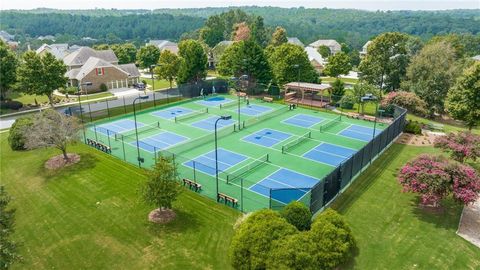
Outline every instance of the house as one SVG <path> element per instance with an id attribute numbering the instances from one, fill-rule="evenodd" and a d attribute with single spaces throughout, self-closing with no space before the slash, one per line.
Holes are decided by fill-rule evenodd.
<path id="1" fill-rule="evenodd" d="M 309 60 L 312 65 L 317 72 L 320 73 L 322 72 L 325 66 L 326 62 L 316 48 L 315 48 L 308 46 L 304 49 L 307 54 Z"/>
<path id="2" fill-rule="evenodd" d="M 330 50 L 331 54 L 333 55 L 341 51 L 341 45 L 335 40 L 330 39 L 328 40 L 318 40 L 310 44 L 309 45 L 309 46 L 314 48 L 317 49 L 321 46 L 327 46 Z"/>
<path id="3" fill-rule="evenodd" d="M 208 66 L 213 69 L 220 60 L 223 54 L 227 48 L 231 46 L 234 42 L 235 41 L 229 41 L 225 40 L 220 42 L 210 51 L 208 55 Z"/>
<path id="4" fill-rule="evenodd" d="M 40 36 L 36 38 L 39 40 L 50 40 L 55 41 L 55 37 L 52 35 L 48 35 L 44 36 Z"/>
<path id="5" fill-rule="evenodd" d="M 42 55 L 46 53 L 47 52 L 49 52 L 54 55 L 57 59 L 61 60 L 67 55 L 72 52 L 76 50 L 75 48 L 71 47 L 66 43 L 60 43 L 58 44 L 44 44 L 36 50 L 36 54 Z"/>
<path id="6" fill-rule="evenodd" d="M 369 41 L 366 42 L 363 46 L 361 51 L 360 52 L 360 56 L 362 57 L 367 55 L 368 46 L 373 42 L 369 40 Z"/>
<path id="7" fill-rule="evenodd" d="M 287 40 L 288 40 L 287 43 L 288 43 L 300 46 L 303 48 L 306 46 L 297 38 L 295 37 L 288 37 Z"/>
<path id="8" fill-rule="evenodd" d="M 135 83 L 140 82 L 140 73 L 134 63 L 119 65 L 117 57 L 112 50 L 104 50 L 98 51 L 88 47 L 82 47 L 63 58 L 63 60 L 69 69 L 65 75 L 69 80 L 67 86 L 77 86 L 89 81 L 93 84 L 82 88 L 83 91 L 90 93 L 101 91 L 103 85 L 105 85 L 107 89 L 126 88 L 130 87 Z"/>
<path id="9" fill-rule="evenodd" d="M 148 45 L 152 45 L 157 46 L 160 50 L 161 51 L 168 50 L 173 53 L 176 54 L 178 54 L 178 49 L 179 51 L 178 44 L 167 40 L 150 40 L 150 42 L 146 44 Z"/>
<path id="10" fill-rule="evenodd" d="M 1 32 L 0 30 L 0 39 L 5 42 L 7 43 L 7 42 L 15 40 L 14 39 L 14 35 L 12 35 L 7 32 L 2 30 Z"/>

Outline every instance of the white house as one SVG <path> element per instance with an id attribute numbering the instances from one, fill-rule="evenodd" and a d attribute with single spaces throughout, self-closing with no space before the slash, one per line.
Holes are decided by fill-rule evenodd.
<path id="1" fill-rule="evenodd" d="M 157 46 L 160 50 L 161 51 L 168 50 L 173 53 L 176 54 L 178 54 L 178 49 L 179 51 L 178 44 L 167 40 L 150 40 L 148 44 L 147 42 L 147 45 L 152 45 Z"/>
<path id="2" fill-rule="evenodd" d="M 296 37 L 289 37 L 286 39 L 288 39 L 287 43 L 288 43 L 300 46 L 303 48 L 306 46 Z"/>
<path id="3" fill-rule="evenodd" d="M 305 52 L 306 52 L 310 62 L 317 72 L 322 72 L 326 63 L 325 61 L 317 49 L 309 46 L 308 46 L 304 48 Z"/>
<path id="4" fill-rule="evenodd" d="M 318 40 L 310 44 L 309 45 L 309 46 L 314 48 L 317 49 L 321 46 L 327 46 L 330 50 L 331 54 L 333 55 L 341 51 L 341 46 L 337 41 L 332 39 L 327 39 L 329 40 Z"/>
<path id="5" fill-rule="evenodd" d="M 369 40 L 369 41 L 366 42 L 363 46 L 361 51 L 360 52 L 360 56 L 364 56 L 367 55 L 368 46 L 373 42 Z"/>

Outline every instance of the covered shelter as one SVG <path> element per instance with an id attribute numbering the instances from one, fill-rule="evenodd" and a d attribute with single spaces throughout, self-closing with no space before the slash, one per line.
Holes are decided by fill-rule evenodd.
<path id="1" fill-rule="evenodd" d="M 323 107 L 330 103 L 330 93 L 331 85 L 327 84 L 319 84 L 300 82 L 291 82 L 284 85 L 285 93 L 285 101 L 289 103 L 293 103 L 317 107 Z"/>

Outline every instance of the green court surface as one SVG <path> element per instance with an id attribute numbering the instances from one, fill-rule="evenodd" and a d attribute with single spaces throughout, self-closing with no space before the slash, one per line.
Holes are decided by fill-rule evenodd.
<path id="1" fill-rule="evenodd" d="M 235 207 L 244 212 L 275 206 L 281 206 L 293 200 L 299 200 L 308 205 L 311 188 L 344 161 L 360 149 L 385 128 L 386 124 L 377 124 L 374 132 L 374 123 L 344 117 L 340 119 L 338 115 L 301 108 L 291 109 L 287 105 L 251 100 L 248 106 L 244 100 L 240 100 L 240 120 L 238 112 L 238 100 L 236 96 L 223 95 L 179 102 L 142 111 L 137 113 L 138 143 L 141 160 L 141 167 L 151 168 L 160 155 L 173 157 L 181 178 L 187 178 L 202 185 L 198 192 L 213 199 L 217 199 L 217 186 L 215 178 L 215 148 L 214 123 L 220 116 L 229 115 L 231 120 L 218 120 L 218 191 L 239 201 Z M 129 114 L 123 116 L 96 122 L 86 127 L 86 138 L 111 147 L 112 155 L 138 166 L 134 116 Z"/>

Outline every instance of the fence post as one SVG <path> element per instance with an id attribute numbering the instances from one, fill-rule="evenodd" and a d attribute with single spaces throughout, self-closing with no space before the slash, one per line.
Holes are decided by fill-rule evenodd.
<path id="1" fill-rule="evenodd" d="M 193 170 L 194 180 L 196 183 L 196 164 L 194 160 L 192 161 L 193 165 Z"/>
<path id="2" fill-rule="evenodd" d="M 121 138 L 123 151 L 124 161 L 126 161 L 126 157 L 125 148 L 124 139 L 123 135 L 120 134 Z"/>
<path id="3" fill-rule="evenodd" d="M 111 149 L 111 144 L 109 132 L 110 132 L 107 128 L 107 136 L 109 148 Z"/>
<path id="4" fill-rule="evenodd" d="M 108 99 L 106 99 L 106 103 L 107 109 L 108 118 L 110 119 L 110 115 L 109 108 Z"/>
<path id="5" fill-rule="evenodd" d="M 124 113 L 126 114 L 127 113 L 125 100 L 125 96 L 123 96 L 123 101 Z"/>
<path id="6" fill-rule="evenodd" d="M 154 107 L 156 107 L 156 98 L 155 91 L 153 91 L 153 97 Z"/>
<path id="7" fill-rule="evenodd" d="M 95 139 L 98 143 L 98 138 L 96 128 L 96 124 L 94 124 L 94 131 L 95 135 Z"/>
<path id="8" fill-rule="evenodd" d="M 93 122 L 93 120 L 91 112 L 91 108 L 90 103 L 88 103 L 89 111 L 90 122 Z"/>
<path id="9" fill-rule="evenodd" d="M 269 188 L 269 209 L 272 209 L 272 203 L 271 190 L 273 189 Z"/>
<path id="10" fill-rule="evenodd" d="M 241 186 L 240 185 L 241 191 L 241 197 L 240 195 L 241 199 L 240 197 L 241 205 L 241 212 L 244 212 L 244 208 L 243 193 L 243 176 L 240 180 Z"/>

